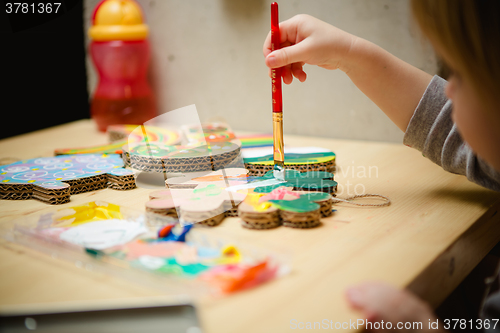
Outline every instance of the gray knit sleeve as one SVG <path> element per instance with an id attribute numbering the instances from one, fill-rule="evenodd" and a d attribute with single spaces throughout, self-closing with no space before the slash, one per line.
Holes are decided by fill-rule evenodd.
<path id="1" fill-rule="evenodd" d="M 426 157 L 438 165 L 442 166 L 444 170 L 454 173 L 464 175 L 471 181 L 489 189 L 500 191 L 500 172 L 498 172 L 475 155 L 471 148 L 464 142 L 451 118 L 452 103 L 447 98 L 444 91 L 447 81 L 437 76 L 434 76 L 421 99 L 412 117 L 405 133 L 403 143 L 420 151 Z"/>

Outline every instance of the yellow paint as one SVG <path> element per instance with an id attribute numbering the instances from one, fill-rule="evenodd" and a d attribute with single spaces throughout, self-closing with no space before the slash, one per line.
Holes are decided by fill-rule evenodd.
<path id="1" fill-rule="evenodd" d="M 59 210 L 54 214 L 52 226 L 55 227 L 71 227 L 90 222 L 109 219 L 124 219 L 120 211 L 120 207 L 118 205 L 96 201 L 94 202 L 90 202 L 84 205 L 79 206 L 75 206 L 68 208 Z"/>
<path id="2" fill-rule="evenodd" d="M 56 178 L 56 180 L 62 180 L 64 178 Z"/>
<path id="3" fill-rule="evenodd" d="M 221 251 L 221 257 L 218 258 L 214 260 L 215 264 L 222 265 L 239 263 L 241 260 L 241 254 L 237 248 L 235 246 L 231 245 L 226 245 Z"/>
<path id="4" fill-rule="evenodd" d="M 32 183 L 37 181 L 36 180 L 29 180 L 28 183 Z"/>
<path id="5" fill-rule="evenodd" d="M 255 211 L 262 212 L 268 210 L 272 205 L 271 203 L 267 202 L 260 203 L 259 200 L 262 196 L 266 195 L 268 193 L 248 193 L 248 194 L 245 199 L 244 202 L 252 206 Z"/>
<path id="6" fill-rule="evenodd" d="M 40 169 L 39 168 L 34 168 L 31 170 L 35 171 Z"/>
<path id="7" fill-rule="evenodd" d="M 3 182 L 9 182 L 9 180 L 7 179 L 5 180 L 1 181 Z"/>

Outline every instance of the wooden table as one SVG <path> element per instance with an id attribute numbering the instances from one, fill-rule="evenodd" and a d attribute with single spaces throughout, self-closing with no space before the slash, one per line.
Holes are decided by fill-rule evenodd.
<path id="1" fill-rule="evenodd" d="M 449 294 L 500 239 L 500 194 L 482 188 L 467 181 L 465 177 L 447 173 L 421 156 L 419 152 L 399 144 L 340 140 L 293 136 L 285 136 L 285 142 L 292 146 L 318 146 L 334 150 L 338 157 L 336 179 L 343 188 L 342 198 L 354 192 L 379 193 L 391 198 L 392 206 L 380 208 L 361 208 L 338 203 L 336 214 L 324 220 L 322 227 L 309 230 L 298 230 L 282 227 L 273 230 L 257 231 L 243 229 L 236 218 L 229 218 L 210 232 L 261 244 L 271 244 L 289 253 L 292 259 L 292 272 L 286 276 L 252 290 L 217 300 L 207 299 L 198 304 L 200 318 L 206 332 L 283 332 L 291 330 L 290 321 L 294 319 L 298 322 L 320 322 L 324 319 L 341 322 L 359 318 L 360 314 L 348 308 L 343 291 L 349 286 L 365 280 L 382 280 L 400 287 L 408 287 L 436 307 Z M 79 268 L 73 264 L 6 241 L 0 240 L 0 306 L 5 309 L 20 304 L 73 301 L 97 304 L 103 300 L 137 299 L 157 295 L 157 291 L 109 276 Z M 93 122 L 84 120 L 0 141 L 0 158 L 10 157 L 19 159 L 52 156 L 54 148 L 86 146 L 107 142 L 106 134 L 96 132 Z M 35 200 L 19 201 L 0 201 L 0 223 L 31 214 L 41 214 L 61 208 L 99 199 L 143 210 L 150 190 L 139 189 L 123 192 L 106 189 L 72 196 L 70 203 L 54 207 Z"/>

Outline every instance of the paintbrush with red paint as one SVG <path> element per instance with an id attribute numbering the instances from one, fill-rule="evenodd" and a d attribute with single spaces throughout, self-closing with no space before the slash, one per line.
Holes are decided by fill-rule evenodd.
<path id="1" fill-rule="evenodd" d="M 275 68 L 271 70 L 272 86 L 272 100 L 273 122 L 273 149 L 274 165 L 273 174 L 276 179 L 285 180 L 284 152 L 283 129 L 283 112 L 282 101 L 281 78 L 281 68 Z M 279 21 L 278 4 L 274 1 L 271 5 L 271 49 L 272 51 L 280 49 L 280 38 Z"/>

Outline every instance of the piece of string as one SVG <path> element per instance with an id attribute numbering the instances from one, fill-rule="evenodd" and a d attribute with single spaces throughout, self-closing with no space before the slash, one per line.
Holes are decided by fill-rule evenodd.
<path id="1" fill-rule="evenodd" d="M 342 199 L 335 197 L 331 197 L 335 204 L 335 202 L 343 202 L 354 205 L 359 206 L 366 206 L 377 207 L 388 206 L 391 204 L 391 200 L 387 197 L 383 195 L 377 194 L 359 194 L 361 195 L 356 195 L 343 199 Z M 380 199 L 384 200 L 384 202 L 379 204 L 359 203 L 353 201 L 358 198 L 373 198 Z"/>

